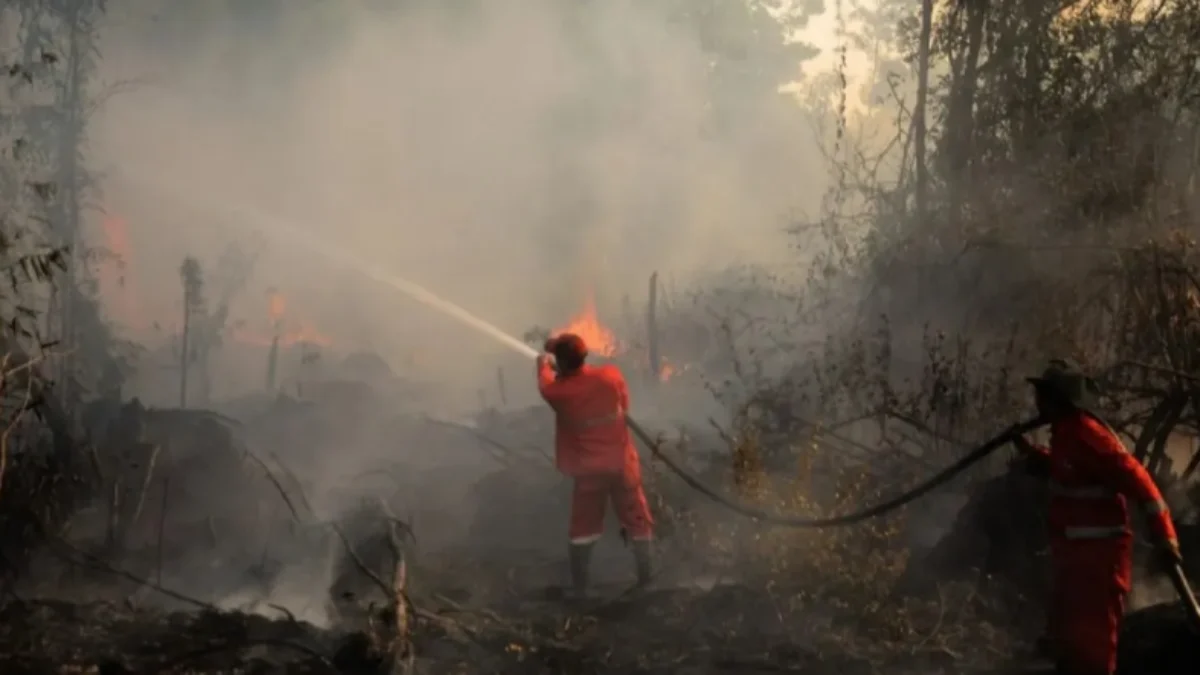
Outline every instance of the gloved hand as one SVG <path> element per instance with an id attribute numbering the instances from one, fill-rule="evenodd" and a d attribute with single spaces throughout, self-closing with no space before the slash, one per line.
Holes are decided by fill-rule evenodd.
<path id="1" fill-rule="evenodd" d="M 1015 449 L 1024 455 L 1028 455 L 1037 454 L 1035 447 L 1024 435 L 1020 434 L 1011 435 L 1011 441 Z M 1012 429 L 1016 430 L 1016 425 Z"/>
<path id="2" fill-rule="evenodd" d="M 1040 476 L 1049 472 L 1049 463 L 1047 457 L 1040 452 L 1024 435 L 1014 435 L 1011 442 L 1018 453 L 1017 461 L 1023 464 L 1026 471 L 1031 475 Z"/>

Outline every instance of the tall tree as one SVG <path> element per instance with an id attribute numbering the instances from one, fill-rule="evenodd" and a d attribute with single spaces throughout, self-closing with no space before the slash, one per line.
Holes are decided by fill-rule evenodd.
<path id="1" fill-rule="evenodd" d="M 21 0 L 11 8 L 20 20 L 15 34 L 19 46 L 15 62 L 7 65 L 8 72 L 21 74 L 10 82 L 10 109 L 3 111 L 3 124 L 16 141 L 12 166 L 0 183 L 6 197 L 22 217 L 5 219 L 6 235 L 11 242 L 20 237 L 71 252 L 64 277 L 57 283 L 42 330 L 43 338 L 57 342 L 64 355 L 56 360 L 60 395 L 65 402 L 76 402 L 95 386 L 101 373 L 111 372 L 112 337 L 90 295 L 80 228 L 94 184 L 85 162 L 87 113 L 94 107 L 94 91 L 90 86 L 96 58 L 95 34 L 106 7 L 104 0 Z M 24 192 L 32 187 L 32 198 Z"/>
<path id="2" fill-rule="evenodd" d="M 189 384 L 189 377 L 192 366 L 197 362 L 197 340 L 194 334 L 197 323 L 205 313 L 204 283 L 202 270 L 197 260 L 190 256 L 185 258 L 180 268 L 183 295 L 182 310 L 182 327 L 180 337 L 180 384 L 179 407 L 186 408 L 190 391 Z"/>
<path id="3" fill-rule="evenodd" d="M 928 189 L 927 153 L 926 149 L 928 93 L 933 4 L 933 0 L 922 0 L 921 6 L 917 72 L 918 80 L 917 99 L 913 116 L 915 179 L 915 192 L 916 214 L 919 219 L 925 219 L 928 215 L 927 203 Z"/>

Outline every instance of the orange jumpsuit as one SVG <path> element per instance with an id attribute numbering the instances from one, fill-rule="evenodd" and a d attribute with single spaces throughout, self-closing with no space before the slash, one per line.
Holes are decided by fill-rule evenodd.
<path id="1" fill-rule="evenodd" d="M 558 377 L 547 360 L 539 359 L 537 376 L 540 393 L 556 413 L 555 455 L 557 470 L 574 479 L 569 534 L 571 544 L 589 544 L 599 539 L 603 533 L 605 510 L 610 498 L 622 526 L 632 540 L 648 540 L 652 537 L 653 523 L 642 485 L 640 462 L 625 422 L 625 415 L 629 405 L 628 389 L 620 371 L 612 364 L 595 367 L 588 365 L 565 377 Z"/>
<path id="2" fill-rule="evenodd" d="M 1049 516 L 1052 575 L 1052 594 L 1047 635 L 1053 644 L 1060 673 L 1075 675 L 1110 675 L 1115 672 L 1118 635 L 1124 608 L 1124 601 L 1132 583 L 1132 544 L 1127 499 L 1144 509 L 1154 537 L 1175 539 L 1175 531 L 1162 496 L 1150 475 L 1106 425 L 1084 412 L 1076 412 L 1052 424 L 1050 448 L 1036 448 L 1052 482 Z"/>

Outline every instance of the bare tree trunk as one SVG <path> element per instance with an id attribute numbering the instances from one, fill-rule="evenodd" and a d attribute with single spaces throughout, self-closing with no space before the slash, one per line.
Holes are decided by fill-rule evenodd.
<path id="1" fill-rule="evenodd" d="M 281 336 L 281 322 L 277 320 L 274 324 L 272 339 L 268 355 L 267 364 L 266 387 L 268 393 L 273 395 L 276 391 L 279 344 Z"/>
<path id="2" fill-rule="evenodd" d="M 928 97 L 929 66 L 931 41 L 933 0 L 922 0 L 920 34 L 918 50 L 918 82 L 917 99 L 913 113 L 914 121 L 915 178 L 916 182 L 915 191 L 916 210 L 918 218 L 924 219 L 927 215 L 928 179 L 926 139 L 927 139 L 927 118 L 926 114 Z"/>
<path id="3" fill-rule="evenodd" d="M 180 402 L 178 406 L 182 409 L 186 407 L 188 388 L 189 350 L 190 319 L 192 304 L 191 291 L 185 287 L 184 295 L 183 320 L 181 338 L 180 371 L 181 375 L 180 386 Z"/>
<path id="4" fill-rule="evenodd" d="M 658 276 L 655 271 L 649 279 L 649 292 L 647 312 L 647 340 L 650 371 L 655 381 L 659 380 L 661 365 L 658 340 L 657 319 Z"/>
<path id="5" fill-rule="evenodd" d="M 211 400 L 212 382 L 210 367 L 210 353 L 206 344 L 200 360 L 198 358 L 199 374 L 199 390 L 197 400 L 199 406 L 203 408 L 208 407 Z"/>
<path id="6" fill-rule="evenodd" d="M 69 73 L 63 87 L 59 105 L 62 111 L 63 130 L 59 152 L 60 186 L 63 242 L 72 254 L 61 283 L 60 339 L 63 353 L 59 360 L 59 373 L 58 393 L 68 410 L 74 407 L 70 404 L 78 395 L 73 386 L 78 357 L 73 356 L 79 337 L 76 324 L 77 304 L 83 301 L 79 294 L 76 261 L 80 212 L 79 203 L 79 163 L 83 76 L 80 51 L 82 36 L 80 28 L 79 8 L 75 7 L 63 18 L 68 24 L 68 41 L 67 66 Z"/>
<path id="7" fill-rule="evenodd" d="M 966 54 L 961 60 L 962 66 L 953 75 L 945 133 L 947 163 L 946 174 L 949 184 L 949 218 L 959 219 L 965 189 L 968 182 L 975 137 L 973 107 L 976 93 L 980 53 L 983 46 L 987 15 L 990 11 L 989 0 L 966 3 L 966 23 L 965 30 L 967 43 Z"/>

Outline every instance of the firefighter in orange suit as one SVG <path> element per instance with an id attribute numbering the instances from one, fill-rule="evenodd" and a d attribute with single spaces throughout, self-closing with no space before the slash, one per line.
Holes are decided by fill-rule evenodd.
<path id="1" fill-rule="evenodd" d="M 1064 361 L 1053 361 L 1040 377 L 1027 378 L 1034 388 L 1039 415 L 1050 424 L 1051 438 L 1049 448 L 1036 447 L 1021 437 L 1015 444 L 1029 459 L 1031 467 L 1051 480 L 1051 499 L 1049 512 L 1052 589 L 1047 632 L 1042 646 L 1055 661 L 1057 673 L 1068 675 L 1111 675 L 1116 669 L 1118 635 L 1127 593 L 1131 590 L 1133 541 L 1127 507 L 1134 506 L 1145 514 L 1148 533 L 1156 545 L 1161 565 L 1178 564 L 1181 560 L 1175 529 L 1160 492 L 1145 467 L 1126 450 L 1114 432 L 1089 410 L 1091 389 L 1089 380 Z"/>
<path id="2" fill-rule="evenodd" d="M 555 455 L 557 470 L 574 480 L 569 529 L 569 556 L 573 590 L 577 597 L 585 596 L 588 584 L 588 571 L 592 548 L 603 532 L 605 511 L 609 500 L 613 502 L 623 533 L 633 548 L 639 587 L 648 584 L 651 576 L 651 545 L 653 522 L 642 485 L 640 462 L 625 421 L 629 398 L 626 381 L 614 365 L 591 366 L 585 363 L 587 348 L 582 339 L 574 334 L 564 334 L 546 341 L 545 353 L 537 359 L 537 376 L 540 394 L 556 413 Z"/>

